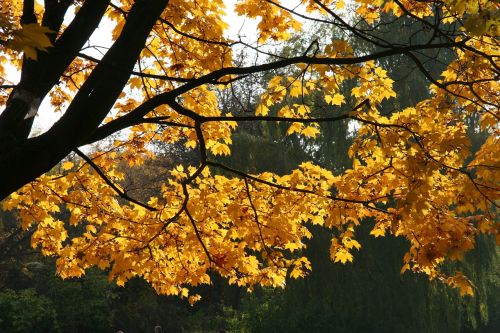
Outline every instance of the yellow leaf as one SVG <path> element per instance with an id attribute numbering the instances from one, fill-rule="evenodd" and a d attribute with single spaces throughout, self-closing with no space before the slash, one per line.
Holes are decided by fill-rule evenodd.
<path id="1" fill-rule="evenodd" d="M 272 88 L 279 87 L 281 82 L 281 76 L 275 76 L 274 78 L 270 80 L 268 84 L 268 88 Z"/>
<path id="2" fill-rule="evenodd" d="M 260 103 L 256 110 L 256 115 L 261 116 L 266 116 L 269 112 L 269 110 L 264 104 Z"/>
<path id="3" fill-rule="evenodd" d="M 225 144 L 219 143 L 215 143 L 211 150 L 214 155 L 230 155 L 231 152 L 229 147 Z"/>
<path id="4" fill-rule="evenodd" d="M 290 277 L 296 279 L 305 275 L 303 271 L 303 270 L 298 267 L 294 267 L 291 272 L 290 275 Z"/>
<path id="5" fill-rule="evenodd" d="M 189 293 L 189 290 L 186 288 L 182 288 L 179 293 L 180 296 L 183 297 L 188 297 Z"/>
<path id="6" fill-rule="evenodd" d="M 292 252 L 296 250 L 301 248 L 302 247 L 298 244 L 294 242 L 289 242 L 284 245 L 284 248 L 290 250 Z"/>
<path id="7" fill-rule="evenodd" d="M 193 149 L 196 148 L 197 144 L 197 141 L 195 140 L 188 140 L 185 144 L 186 147 L 189 148 Z"/>
<path id="8" fill-rule="evenodd" d="M 120 275 L 116 280 L 116 284 L 121 287 L 124 287 L 127 280 L 127 278 L 122 275 Z"/>
<path id="9" fill-rule="evenodd" d="M 191 306 L 192 306 L 201 299 L 201 296 L 197 294 L 195 295 L 191 295 L 188 297 L 188 301 Z"/>
<path id="10" fill-rule="evenodd" d="M 334 95 L 325 95 L 325 99 L 326 103 L 333 105 L 337 105 L 339 106 L 343 104 L 345 100 L 345 97 L 341 94 L 336 94 Z"/>
<path id="11" fill-rule="evenodd" d="M 309 126 L 305 128 L 301 131 L 301 134 L 305 135 L 305 136 L 314 138 L 321 132 L 315 127 Z"/>
<path id="12" fill-rule="evenodd" d="M 353 247 L 357 249 L 358 251 L 361 247 L 361 244 L 355 240 L 349 237 L 345 237 L 347 238 L 343 238 L 342 241 L 343 245 L 348 249 L 352 249 Z"/>
<path id="13" fill-rule="evenodd" d="M 384 228 L 376 227 L 370 231 L 370 235 L 372 235 L 377 238 L 378 237 L 385 236 L 385 230 Z"/>
<path id="14" fill-rule="evenodd" d="M 296 97 L 300 96 L 304 93 L 306 93 L 306 89 L 302 87 L 302 85 L 300 81 L 296 80 L 291 84 L 290 89 L 289 95 L 292 97 Z"/>
<path id="15" fill-rule="evenodd" d="M 310 113 L 310 109 L 307 105 L 301 104 L 297 106 L 297 111 L 300 116 L 304 116 Z"/>
<path id="16" fill-rule="evenodd" d="M 351 262 L 353 261 L 353 257 L 351 253 L 349 253 L 346 249 L 342 248 L 335 253 L 334 260 L 334 262 L 339 262 L 339 261 L 343 264 L 348 263 L 346 262 Z"/>
<path id="17" fill-rule="evenodd" d="M 95 234 L 96 234 L 97 230 L 95 226 L 93 225 L 87 225 L 86 228 L 87 232 L 89 232 Z"/>
<path id="18" fill-rule="evenodd" d="M 9 46 L 16 50 L 21 50 L 25 52 L 26 57 L 37 61 L 37 50 L 46 51 L 48 47 L 52 46 L 50 40 L 47 36 L 47 34 L 52 32 L 50 29 L 44 26 L 41 26 L 36 23 L 29 23 L 31 24 L 26 24 L 19 30 L 13 33 L 14 38 L 9 42 L 8 46 Z"/>
<path id="19" fill-rule="evenodd" d="M 74 163 L 70 161 L 65 161 L 67 162 L 62 163 L 62 169 L 66 171 L 72 169 L 74 165 Z"/>
<path id="20" fill-rule="evenodd" d="M 304 124 L 295 122 L 291 124 L 287 131 L 287 134 L 290 135 L 296 132 L 300 133 L 303 127 L 303 125 Z"/>

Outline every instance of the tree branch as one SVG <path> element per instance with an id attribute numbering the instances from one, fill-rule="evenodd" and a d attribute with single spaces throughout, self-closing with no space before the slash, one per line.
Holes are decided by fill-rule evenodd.
<path id="1" fill-rule="evenodd" d="M 133 203 L 145 208 L 150 211 L 157 211 L 157 209 L 153 207 L 139 201 L 127 195 L 125 191 L 122 190 L 112 182 L 100 168 L 93 162 L 91 158 L 90 158 L 77 148 L 73 151 L 92 167 L 105 183 L 109 186 L 122 198 Z"/>

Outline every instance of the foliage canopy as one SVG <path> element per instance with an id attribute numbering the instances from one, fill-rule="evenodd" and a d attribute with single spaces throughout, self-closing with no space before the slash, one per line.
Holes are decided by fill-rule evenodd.
<path id="1" fill-rule="evenodd" d="M 303 277 L 311 267 L 308 259 L 302 256 L 305 238 L 311 237 L 310 225 L 320 225 L 332 230 L 330 254 L 334 262 L 349 263 L 361 245 L 354 237 L 357 225 L 374 221 L 372 236 L 391 235 L 407 238 L 409 246 L 402 269 L 425 273 L 461 290 L 461 294 L 473 294 L 473 286 L 462 273 L 444 274 L 440 268 L 446 260 L 460 260 L 475 244 L 475 237 L 481 233 L 498 235 L 497 211 L 500 158 L 498 147 L 499 10 L 497 2 L 482 0 L 442 0 L 438 1 L 384 0 L 303 0 L 291 8 L 286 1 L 240 0 L 233 7 L 238 15 L 257 20 L 256 43 L 225 38 L 228 27 L 224 1 L 128 0 L 45 1 L 15 0 L 0 4 L 0 73 L 3 78 L 12 66 L 22 73 L 17 85 L 2 78 L 0 102 L 4 108 L 0 116 L 0 195 L 5 210 L 16 210 L 25 228 L 35 228 L 31 243 L 46 255 L 56 256 L 58 272 L 62 277 L 79 277 L 91 266 L 107 269 L 120 286 L 134 276 L 142 276 L 160 293 L 198 299 L 187 287 L 210 283 L 212 271 L 239 285 L 285 286 L 286 277 Z M 232 136 L 243 122 L 286 122 L 286 133 L 307 141 L 320 135 L 319 123 L 350 120 L 358 133 L 348 153 L 353 162 L 348 170 L 335 173 L 309 161 L 287 174 L 264 173 L 250 174 L 220 162 L 216 155 L 231 155 Z M 396 62 L 404 56 L 427 78 L 432 96 L 409 107 L 382 114 L 380 105 L 397 96 L 382 62 Z M 220 92 L 229 91 L 235 82 L 259 73 L 265 75 L 268 82 L 253 113 L 221 108 Z M 307 28 L 307 22 L 319 23 L 342 32 L 343 38 L 315 39 L 306 49 L 294 54 L 274 54 L 272 48 Z M 169 169 L 154 192 L 135 191 L 127 187 L 131 170 L 166 155 Z M 41 101 L 46 98 L 62 117 L 47 130 L 36 136 L 29 136 Z M 471 155 L 465 117 L 475 114 L 489 137 L 476 153 Z M 108 50 L 87 43 L 102 20 L 114 25 Z M 336 106 L 330 115 L 317 117 L 311 107 L 311 100 L 319 91 L 324 105 Z M 453 57 L 439 77 L 435 77 L 428 67 L 444 51 Z M 179 145 L 197 155 L 190 166 L 176 163 Z M 419 27 L 411 38 L 394 41 L 395 26 Z M 237 60 L 232 55 L 241 48 L 260 56 L 252 63 Z M 91 149 L 81 147 L 101 142 L 107 142 Z M 67 211 L 69 222 L 60 218 Z M 376 51 L 365 51 L 364 44 Z"/>

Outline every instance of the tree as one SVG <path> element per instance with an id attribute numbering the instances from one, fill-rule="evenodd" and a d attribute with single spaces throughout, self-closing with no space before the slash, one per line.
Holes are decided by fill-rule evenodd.
<path id="1" fill-rule="evenodd" d="M 0 197 L 6 210 L 16 209 L 24 228 L 35 228 L 31 243 L 46 255 L 56 256 L 58 272 L 63 277 L 78 277 L 94 265 L 106 270 L 121 285 L 134 276 L 144 277 L 159 293 L 189 296 L 189 286 L 209 283 L 214 272 L 239 285 L 284 286 L 286 277 L 303 277 L 310 268 L 310 262 L 301 254 L 311 225 L 321 225 L 334 231 L 329 254 L 335 262 L 352 262 L 352 251 L 362 245 L 353 238 L 356 226 L 369 220 L 377 221 L 371 233 L 377 237 L 389 234 L 406 238 L 410 245 L 401 271 L 411 269 L 460 288 L 462 294 L 473 294 L 473 286 L 460 271 L 446 275 L 439 267 L 447 260 L 457 260 L 474 247 L 476 234 L 499 234 L 495 216 L 499 191 L 498 116 L 498 10 L 494 2 L 481 0 L 403 1 L 353 1 L 346 11 L 344 1 L 305 0 L 299 8 L 287 8 L 284 1 L 239 0 L 234 9 L 241 16 L 258 19 L 256 44 L 226 39 L 223 1 L 179 1 L 157 0 L 115 1 L 48 1 L 18 0 L 2 5 L 1 17 L 7 28 L 2 28 L 2 75 L 10 65 L 22 71 L 19 83 L 4 82 L 3 111 L 0 116 Z M 242 122 L 279 122 L 288 124 L 286 133 L 301 140 L 318 136 L 320 123 L 349 120 L 358 133 L 350 149 L 352 168 L 335 174 L 308 161 L 285 175 L 268 172 L 249 174 L 217 161 L 215 155 L 229 155 L 232 134 Z M 384 115 L 380 104 L 396 96 L 383 63 L 393 63 L 406 56 L 427 79 L 433 96 L 414 105 Z M 152 196 L 126 189 L 125 170 L 154 159 L 160 145 L 175 158 L 180 143 L 187 154 L 197 154 L 194 165 L 173 167 Z M 269 76 L 267 88 L 260 93 L 255 113 L 238 116 L 220 111 L 217 90 L 231 89 L 233 82 L 255 75 Z M 274 57 L 267 43 L 280 43 L 301 30 L 301 21 L 322 22 L 343 31 L 345 39 L 313 41 L 302 53 Z M 32 123 L 42 99 L 49 98 L 53 108 L 63 114 L 46 132 L 31 138 Z M 464 117 L 468 113 L 477 113 L 489 138 L 471 159 Z M 101 58 L 88 53 L 87 41 L 102 21 L 113 22 L 112 43 Z M 323 90 L 325 103 L 339 107 L 327 117 L 311 114 L 310 95 Z M 238 63 L 232 59 L 233 49 L 240 47 L 272 56 L 264 62 Z M 454 58 L 438 78 L 428 68 L 440 52 L 448 52 Z M 394 30 L 402 19 L 419 28 L 409 40 L 394 40 Z M 113 136 L 110 142 L 94 150 L 81 148 Z M 363 52 L 362 44 L 376 46 L 376 51 Z M 58 218 L 60 212 L 70 212 L 69 222 Z M 378 20 L 381 13 L 392 16 L 388 23 Z M 67 25 L 63 19 L 74 10 L 74 17 Z M 281 68 L 294 75 L 282 76 Z M 200 297 L 191 294 L 190 302 Z"/>

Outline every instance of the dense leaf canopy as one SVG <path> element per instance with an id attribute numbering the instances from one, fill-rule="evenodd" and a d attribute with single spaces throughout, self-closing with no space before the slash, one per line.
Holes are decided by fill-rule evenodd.
<path id="1" fill-rule="evenodd" d="M 0 4 L 0 102 L 4 108 L 0 116 L 0 195 L 5 210 L 16 210 L 24 228 L 35 228 L 31 243 L 46 255 L 56 256 L 58 272 L 62 277 L 79 277 L 92 265 L 108 270 L 119 285 L 136 275 L 145 278 L 159 293 L 179 295 L 195 302 L 200 296 L 190 294 L 189 286 L 210 283 L 212 271 L 239 285 L 285 286 L 286 277 L 302 277 L 311 269 L 309 260 L 302 256 L 305 238 L 311 237 L 310 225 L 320 225 L 332 230 L 330 253 L 334 262 L 348 263 L 361 245 L 355 238 L 356 227 L 362 223 L 375 223 L 371 234 L 377 237 L 390 234 L 408 239 L 409 246 L 401 269 L 421 272 L 459 288 L 462 294 L 473 294 L 473 287 L 462 273 L 443 274 L 441 267 L 446 260 L 459 260 L 474 247 L 478 233 L 499 235 L 496 217 L 500 160 L 498 149 L 499 8 L 497 2 L 484 0 L 446 0 L 424 1 L 402 0 L 301 0 L 291 6 L 288 1 L 241 0 L 227 5 L 224 1 L 135 0 L 35 1 L 14 0 Z M 250 174 L 222 163 L 218 155 L 231 155 L 232 136 L 244 122 L 279 122 L 288 126 L 283 134 L 309 141 L 320 135 L 320 123 L 349 120 L 356 137 L 349 151 L 353 166 L 344 172 L 330 171 L 312 162 L 304 162 L 285 175 L 268 172 Z M 397 64 L 400 58 L 408 59 L 427 79 L 431 96 L 409 107 L 382 113 L 382 105 L 397 96 L 383 63 Z M 256 107 L 250 112 L 243 103 L 231 110 L 223 109 L 220 96 L 246 77 L 260 75 L 267 81 L 264 91 L 256 90 Z M 151 192 L 130 189 L 131 174 L 153 159 L 163 159 L 166 171 Z M 224 5 L 231 6 L 238 15 L 256 21 L 256 40 L 227 38 L 228 21 Z M 313 24 L 340 32 L 336 38 L 317 36 L 305 50 L 276 52 L 291 37 L 300 39 Z M 31 136 L 33 121 L 44 98 L 62 117 L 45 131 Z M 476 114 L 488 138 L 476 153 L 471 155 L 465 117 Z M 112 26 L 108 45 L 93 45 L 88 41 L 99 25 Z M 319 116 L 312 111 L 312 98 L 319 95 L 332 112 Z M 451 58 L 438 77 L 429 68 L 444 53 Z M 409 26 L 416 30 L 410 38 L 397 39 L 398 30 Z M 6 73 L 16 68 L 20 73 L 20 82 L 8 82 Z M 189 163 L 181 163 L 180 152 L 193 156 Z M 235 55 L 246 51 L 243 61 Z"/>

